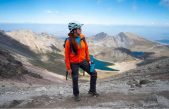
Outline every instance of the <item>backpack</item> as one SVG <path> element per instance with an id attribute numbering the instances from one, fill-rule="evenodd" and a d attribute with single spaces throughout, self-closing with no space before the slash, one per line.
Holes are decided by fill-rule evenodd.
<path id="1" fill-rule="evenodd" d="M 70 38 L 70 37 L 69 37 L 65 39 L 63 46 L 65 49 L 66 41 L 71 39 Z M 70 42 L 70 48 L 73 53 L 74 51 L 74 50 L 72 46 L 73 46 L 72 42 Z M 86 41 L 85 37 L 84 37 L 79 40 L 83 40 L 86 45 Z"/>

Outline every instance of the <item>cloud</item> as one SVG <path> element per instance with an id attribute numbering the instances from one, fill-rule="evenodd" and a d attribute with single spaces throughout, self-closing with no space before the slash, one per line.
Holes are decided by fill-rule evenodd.
<path id="1" fill-rule="evenodd" d="M 58 14 L 60 12 L 56 10 L 46 10 L 45 12 L 49 14 Z"/>
<path id="2" fill-rule="evenodd" d="M 169 8 L 169 0 L 160 0 L 160 5 L 161 5 L 165 6 Z"/>

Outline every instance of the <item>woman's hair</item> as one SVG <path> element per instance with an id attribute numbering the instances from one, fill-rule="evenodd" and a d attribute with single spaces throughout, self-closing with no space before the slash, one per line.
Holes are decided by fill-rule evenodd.
<path id="1" fill-rule="evenodd" d="M 76 55 L 77 55 L 77 44 L 75 40 L 75 36 L 76 37 L 73 32 L 69 32 L 71 33 L 68 33 L 68 35 L 70 38 L 70 43 L 72 48 L 71 48 Z"/>

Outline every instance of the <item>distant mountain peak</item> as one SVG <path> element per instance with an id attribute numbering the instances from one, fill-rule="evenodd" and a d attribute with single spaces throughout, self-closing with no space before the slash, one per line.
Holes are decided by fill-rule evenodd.
<path id="1" fill-rule="evenodd" d="M 108 34 L 104 32 L 101 32 L 99 33 L 94 36 L 94 40 L 101 40 L 106 38 L 107 36 L 108 38 Z"/>
<path id="2" fill-rule="evenodd" d="M 141 37 L 136 34 L 129 32 L 120 32 L 117 36 L 122 38 L 126 38 L 134 40 L 145 40 L 145 39 Z"/>
<path id="3" fill-rule="evenodd" d="M 97 37 L 97 35 L 108 36 L 108 34 L 104 32 L 99 32 L 101 33 L 96 34 Z"/>
<path id="4" fill-rule="evenodd" d="M 125 35 L 125 33 L 123 32 L 121 32 L 117 35 Z"/>

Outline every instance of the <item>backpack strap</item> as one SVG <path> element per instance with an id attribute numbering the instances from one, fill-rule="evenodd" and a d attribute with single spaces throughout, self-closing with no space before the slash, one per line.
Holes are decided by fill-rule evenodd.
<path id="1" fill-rule="evenodd" d="M 81 40 L 83 40 L 86 45 L 86 41 L 85 37 L 82 37 Z"/>
<path id="2" fill-rule="evenodd" d="M 65 49 L 66 42 L 68 39 L 69 38 L 65 38 L 65 40 L 63 46 Z"/>
<path id="3" fill-rule="evenodd" d="M 73 43 L 70 41 L 70 50 L 74 53 L 75 53 L 73 47 Z M 65 39 L 63 46 L 65 49 L 66 41 L 71 39 L 69 38 L 69 36 L 68 38 Z"/>

